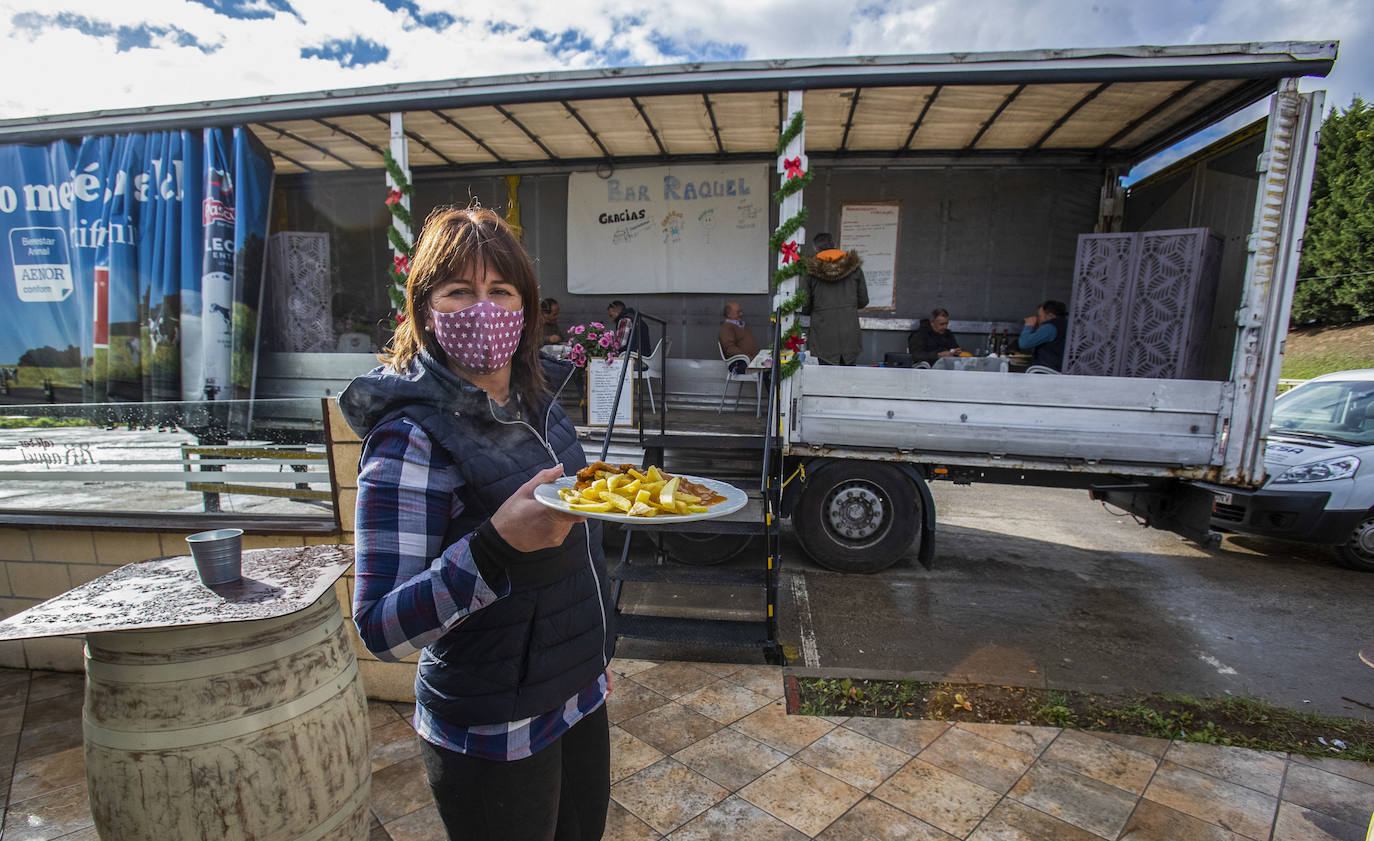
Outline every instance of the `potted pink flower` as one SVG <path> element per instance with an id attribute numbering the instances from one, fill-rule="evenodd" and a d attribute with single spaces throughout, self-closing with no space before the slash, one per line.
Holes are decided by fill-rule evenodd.
<path id="1" fill-rule="evenodd" d="M 569 346 L 568 358 L 575 366 L 586 368 L 589 359 L 598 358 L 614 359 L 615 331 L 599 322 L 591 322 L 584 325 L 573 325 L 568 329 L 566 342 Z"/>

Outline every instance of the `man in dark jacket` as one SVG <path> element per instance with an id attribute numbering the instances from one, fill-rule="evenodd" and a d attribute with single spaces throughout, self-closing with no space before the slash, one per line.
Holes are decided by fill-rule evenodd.
<path id="1" fill-rule="evenodd" d="M 817 233 L 813 239 L 817 252 L 815 256 L 806 260 L 808 273 L 802 282 L 808 299 L 801 312 L 812 317 L 807 335 L 807 350 L 818 358 L 822 364 L 854 365 L 861 350 L 858 311 L 868 305 L 869 300 L 860 255 L 835 248 L 833 237 L 828 233 Z"/>
<path id="2" fill-rule="evenodd" d="M 935 308 L 928 319 L 922 319 L 917 329 L 908 335 L 908 350 L 914 362 L 923 362 L 934 363 L 937 359 L 949 356 L 956 356 L 961 352 L 954 334 L 949 331 L 950 320 L 948 311 L 943 308 Z"/>

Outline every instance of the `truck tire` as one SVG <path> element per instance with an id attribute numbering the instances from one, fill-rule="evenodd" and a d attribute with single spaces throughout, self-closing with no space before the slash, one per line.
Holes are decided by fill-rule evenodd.
<path id="1" fill-rule="evenodd" d="M 1336 549 L 1338 563 L 1347 568 L 1361 571 L 1374 572 L 1374 514 L 1371 514 L 1353 528 L 1345 543 L 1339 544 Z"/>
<path id="2" fill-rule="evenodd" d="M 846 573 L 873 573 L 892 566 L 921 534 L 922 514 L 911 479 L 894 466 L 873 462 L 847 461 L 831 463 L 809 475 L 797 506 L 792 515 L 793 524 L 804 551 L 816 563 L 829 570 Z"/>
<path id="3" fill-rule="evenodd" d="M 691 532 L 663 533 L 662 540 L 664 549 L 674 562 L 696 566 L 707 566 L 720 564 L 735 557 L 748 548 L 753 536 L 748 534 L 714 534 Z"/>

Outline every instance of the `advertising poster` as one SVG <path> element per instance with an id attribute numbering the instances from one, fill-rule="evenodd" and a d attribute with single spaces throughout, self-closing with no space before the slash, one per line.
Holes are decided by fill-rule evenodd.
<path id="1" fill-rule="evenodd" d="M 0 386 L 18 402 L 83 402 L 203 400 L 208 375 L 235 387 L 219 398 L 246 397 L 251 383 L 272 172 L 269 158 L 243 129 L 85 137 L 79 144 L 59 142 L 46 146 L 0 146 Z M 204 317 L 209 301 L 240 321 L 212 337 L 230 352 L 207 356 L 198 323 L 188 341 L 182 316 Z M 203 201 L 212 181 L 224 211 Z M 203 250 L 213 247 L 225 257 L 213 263 L 202 259 Z M 208 273 L 228 278 L 205 295 Z M 206 143 L 214 144 L 216 157 L 205 154 Z M 220 367 L 207 375 L 205 359 Z M 207 234 L 207 212 L 215 225 Z M 212 174 L 207 160 L 219 165 Z"/>
<path id="2" fill-rule="evenodd" d="M 605 179 L 593 172 L 574 172 L 569 177 L 567 225 L 568 289 L 573 294 L 706 293 L 766 293 L 770 274 L 768 258 L 769 214 L 768 169 L 758 164 L 653 167 L 620 169 Z"/>

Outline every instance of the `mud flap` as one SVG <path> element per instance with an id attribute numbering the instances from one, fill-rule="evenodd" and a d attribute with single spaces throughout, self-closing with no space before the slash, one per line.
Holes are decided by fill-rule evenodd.
<path id="1" fill-rule="evenodd" d="M 1208 548 L 1220 545 L 1221 535 L 1210 528 L 1213 494 L 1204 488 L 1176 480 L 1161 480 L 1124 484 L 1090 486 L 1091 498 L 1125 510 L 1142 519 L 1147 526 L 1173 532 Z"/>

